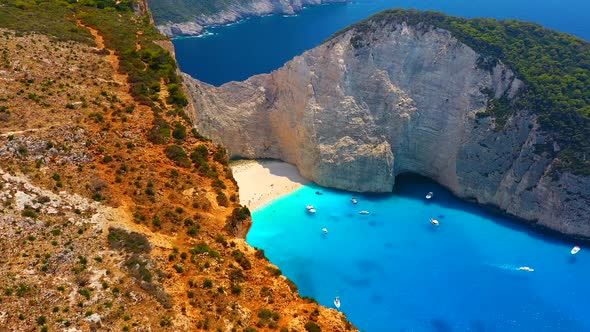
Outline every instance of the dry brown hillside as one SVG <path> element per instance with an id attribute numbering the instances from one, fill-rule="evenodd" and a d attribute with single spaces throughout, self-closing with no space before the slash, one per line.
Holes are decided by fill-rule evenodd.
<path id="1" fill-rule="evenodd" d="M 121 67 L 121 53 L 109 47 L 97 25 L 81 14 L 76 24 L 88 34 L 90 42 L 61 40 L 41 34 L 0 30 L 0 261 L 0 331 L 185 331 L 200 330 L 223 331 L 343 331 L 353 328 L 342 314 L 299 297 L 295 287 L 263 255 L 234 235 L 244 235 L 250 222 L 249 211 L 238 204 L 237 187 L 227 163 L 225 151 L 194 131 L 182 108 L 173 102 L 174 85 L 164 82 L 150 97 L 156 106 L 140 101 L 132 91 L 133 81 Z M 141 39 L 145 31 L 138 30 L 133 38 Z M 138 53 L 146 45 L 137 41 Z"/>

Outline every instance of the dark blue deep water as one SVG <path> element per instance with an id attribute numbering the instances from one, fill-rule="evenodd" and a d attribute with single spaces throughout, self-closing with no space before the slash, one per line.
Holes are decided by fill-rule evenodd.
<path id="1" fill-rule="evenodd" d="M 298 285 L 301 294 L 315 298 L 323 305 L 334 308 L 333 300 L 338 295 L 341 300 L 341 309 L 356 326 L 368 332 L 417 331 L 590 331 L 590 250 L 585 247 L 574 257 L 569 253 L 575 242 L 559 239 L 534 231 L 511 220 L 486 213 L 476 206 L 460 201 L 431 181 L 415 177 L 397 178 L 395 193 L 387 195 L 357 195 L 358 205 L 351 204 L 351 193 L 308 186 L 253 213 L 253 225 L 247 237 L 248 243 L 265 250 L 267 257 Z M 310 214 L 305 210 L 308 203 L 316 207 L 318 213 Z M 437 228 L 428 221 L 433 217 L 441 222 Z M 423 197 L 431 190 L 435 197 L 429 201 Z M 524 266 L 532 268 L 533 272 L 518 270 Z M 362 210 L 370 211 L 370 215 L 359 215 Z M 324 235 L 322 228 L 328 228 L 328 234 Z M 319 189 L 324 195 L 315 195 Z"/>
<path id="2" fill-rule="evenodd" d="M 292 17 L 284 17 L 280 15 L 252 18 L 235 25 L 208 29 L 213 35 L 196 38 L 186 38 L 174 40 L 177 58 L 182 70 L 198 79 L 218 86 L 231 80 L 243 80 L 255 74 L 266 73 L 278 68 L 293 57 L 317 45 L 337 31 L 382 10 L 397 7 L 435 10 L 458 16 L 473 17 L 513 18 L 537 22 L 547 27 L 574 34 L 590 41 L 590 0 L 358 0 L 348 4 L 338 4 L 310 7 Z"/>

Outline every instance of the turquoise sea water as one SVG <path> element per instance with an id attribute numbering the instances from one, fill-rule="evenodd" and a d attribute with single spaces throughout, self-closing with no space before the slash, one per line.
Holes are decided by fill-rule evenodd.
<path id="1" fill-rule="evenodd" d="M 358 205 L 351 204 L 351 194 L 310 185 L 253 213 L 253 226 L 246 239 L 250 244 L 265 250 L 267 257 L 298 285 L 301 294 L 315 298 L 323 305 L 333 308 L 335 295 L 341 298 L 341 309 L 357 327 L 370 332 L 387 331 L 590 331 L 590 249 L 584 248 L 575 257 L 569 253 L 575 242 L 546 235 L 510 220 L 490 214 L 471 204 L 460 201 L 431 181 L 416 177 L 398 178 L 394 193 L 387 195 L 357 195 Z M 317 210 L 316 214 L 309 214 L 304 207 L 311 203 Z M 428 202 L 424 197 L 428 191 L 434 191 L 434 198 Z M 429 223 L 432 216 L 441 222 L 438 228 Z M 535 272 L 519 271 L 520 266 L 530 266 Z M 370 215 L 359 215 L 360 210 L 368 210 Z M 326 236 L 322 231 L 323 227 L 329 229 Z M 324 195 L 315 195 L 319 189 Z"/>
<path id="2" fill-rule="evenodd" d="M 182 70 L 200 80 L 216 85 L 235 80 L 243 80 L 255 74 L 266 73 L 278 68 L 293 57 L 320 44 L 324 40 L 340 29 L 385 9 L 398 7 L 435 10 L 458 16 L 473 17 L 513 18 L 536 22 L 548 27 L 574 34 L 590 41 L 590 0 L 585 0 L 356 0 L 348 4 L 337 4 L 309 7 L 293 17 L 284 17 L 280 15 L 252 18 L 234 25 L 208 29 L 213 35 L 197 38 L 186 38 L 173 40 L 178 61 Z"/>

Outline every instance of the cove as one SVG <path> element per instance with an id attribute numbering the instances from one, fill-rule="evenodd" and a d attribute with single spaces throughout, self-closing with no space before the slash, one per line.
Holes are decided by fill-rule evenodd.
<path id="1" fill-rule="evenodd" d="M 590 327 L 587 311 L 590 307 L 590 284 L 586 281 L 590 273 L 590 252 L 584 247 L 575 257 L 570 254 L 573 242 L 544 234 L 507 218 L 491 214 L 472 204 L 460 200 L 434 182 L 417 176 L 402 176 L 397 179 L 393 194 L 376 195 L 354 194 L 359 204 L 351 204 L 351 193 L 309 185 L 253 213 L 253 225 L 247 237 L 248 244 L 265 250 L 266 256 L 297 284 L 301 295 L 315 298 L 320 304 L 334 308 L 333 299 L 338 295 L 342 301 L 341 309 L 357 327 L 368 332 L 391 331 L 589 331 Z M 312 204 L 318 211 L 314 214 L 307 213 L 306 204 Z M 427 201 L 424 197 L 429 190 L 435 193 L 433 199 Z M 428 218 L 438 218 L 440 226 L 433 226 Z M 521 266 L 532 267 L 534 272 L 520 271 Z M 363 210 L 370 211 L 368 215 L 358 214 Z M 321 232 L 324 227 L 328 229 L 328 235 Z"/>
<path id="2" fill-rule="evenodd" d="M 273 15 L 262 17 L 256 17 L 228 26 L 207 28 L 209 35 L 196 38 L 179 38 L 173 40 L 176 51 L 176 56 L 181 70 L 202 81 L 215 85 L 220 85 L 229 81 L 244 80 L 253 75 L 270 72 L 278 68 L 295 56 L 320 44 L 335 32 L 384 9 L 400 7 L 442 11 L 448 14 L 467 17 L 511 18 L 534 22 L 590 40 L 590 21 L 587 16 L 590 11 L 590 0 L 570 0 L 566 1 L 552 0 L 386 0 L 358 0 L 347 4 L 335 4 L 309 7 L 294 16 Z"/>

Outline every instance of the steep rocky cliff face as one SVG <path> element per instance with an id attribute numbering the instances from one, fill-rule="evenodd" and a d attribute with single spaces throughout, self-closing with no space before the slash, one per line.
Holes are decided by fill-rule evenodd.
<path id="1" fill-rule="evenodd" d="M 162 0 L 149 0 L 150 5 L 158 28 L 162 33 L 170 37 L 181 36 L 199 35 L 203 30 L 205 26 L 220 25 L 232 23 L 251 16 L 259 16 L 276 13 L 292 15 L 301 10 L 305 5 L 316 5 L 329 3 L 348 2 L 349 0 L 230 0 L 223 1 L 212 0 L 182 0 L 178 1 Z"/>
<path id="2" fill-rule="evenodd" d="M 461 197 L 496 206 L 511 214 L 567 234 L 590 237 L 590 225 L 584 217 L 590 212 L 590 178 L 555 171 L 556 160 L 548 153 L 536 152 L 535 145 L 550 143 L 540 129 L 536 116 L 525 110 L 516 111 L 501 127 L 492 117 L 485 114 L 490 98 L 516 98 L 524 85 L 507 66 L 499 63 L 490 69 L 479 66 L 481 55 L 459 41 L 448 31 L 421 24 L 394 23 L 363 31 L 353 28 L 289 62 L 282 68 L 270 74 L 255 76 L 244 82 L 232 82 L 217 88 L 186 77 L 197 111 L 193 118 L 199 130 L 226 146 L 233 157 L 281 159 L 296 165 L 304 176 L 322 185 L 354 191 L 387 192 L 392 190 L 396 175 L 407 172 L 417 173 L 436 180 Z"/>

